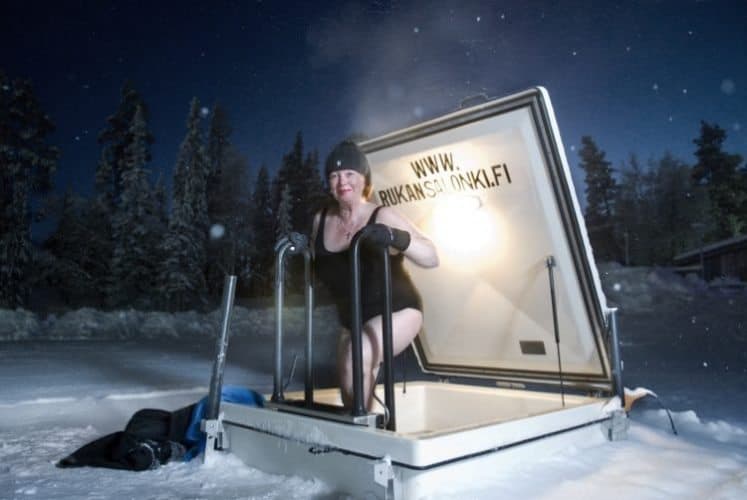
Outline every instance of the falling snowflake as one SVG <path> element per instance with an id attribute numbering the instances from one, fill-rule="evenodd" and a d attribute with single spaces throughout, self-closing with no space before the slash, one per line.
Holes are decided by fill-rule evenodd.
<path id="1" fill-rule="evenodd" d="M 704 368 L 706 368 L 710 365 L 707 364 L 709 363 L 705 361 L 704 360 L 702 364 Z"/>
<path id="2" fill-rule="evenodd" d="M 576 56 L 577 55 L 577 51 L 574 50 L 572 53 L 573 56 Z"/>
<path id="3" fill-rule="evenodd" d="M 200 114 L 202 118 L 206 118 L 209 114 L 209 109 L 206 107 L 202 107 L 200 110 Z"/>
<path id="4" fill-rule="evenodd" d="M 668 118 L 669 123 L 670 122 L 673 122 L 673 116 L 670 115 Z"/>
<path id="5" fill-rule="evenodd" d="M 654 83 L 652 86 L 652 90 L 657 91 L 659 90 L 659 87 L 657 83 Z"/>
<path id="6" fill-rule="evenodd" d="M 687 88 L 683 88 L 682 91 L 683 95 L 686 95 L 688 92 Z"/>
<path id="7" fill-rule="evenodd" d="M 210 229 L 209 235 L 211 240 L 215 240 L 219 239 L 223 237 L 225 233 L 225 228 L 223 225 L 219 224 L 213 224 Z"/>
<path id="8" fill-rule="evenodd" d="M 570 150 L 575 152 L 576 148 L 576 146 L 575 145 L 571 145 L 570 148 Z"/>
<path id="9" fill-rule="evenodd" d="M 627 51 L 625 52 L 629 52 L 631 51 L 631 47 L 630 46 L 626 46 L 625 50 Z"/>
<path id="10" fill-rule="evenodd" d="M 739 122 L 735 122 L 732 126 L 732 129 L 736 132 L 742 131 L 741 130 L 741 125 Z"/>
<path id="11" fill-rule="evenodd" d="M 481 21 L 481 17 L 479 16 L 476 17 L 476 22 L 480 23 L 479 22 Z"/>
<path id="12" fill-rule="evenodd" d="M 613 290 L 618 292 L 620 291 L 622 287 L 620 283 L 615 283 L 613 286 Z"/>
<path id="13" fill-rule="evenodd" d="M 505 16 L 506 18 L 505 14 L 502 13 L 500 16 L 501 21 L 502 20 L 505 20 Z"/>
<path id="14" fill-rule="evenodd" d="M 417 106 L 413 109 L 413 113 L 415 117 L 420 118 L 423 116 L 423 109 L 421 106 Z"/>
<path id="15" fill-rule="evenodd" d="M 419 33 L 419 26 L 418 28 L 417 26 L 413 28 L 413 33 L 417 33 L 415 34 Z"/>
<path id="16" fill-rule="evenodd" d="M 75 137 L 75 141 L 80 141 L 81 139 L 82 138 L 78 135 L 76 136 Z"/>
<path id="17" fill-rule="evenodd" d="M 721 83 L 721 87 L 720 85 L 721 92 L 727 95 L 733 95 L 736 90 L 736 85 L 734 81 L 728 78 L 725 78 Z"/>

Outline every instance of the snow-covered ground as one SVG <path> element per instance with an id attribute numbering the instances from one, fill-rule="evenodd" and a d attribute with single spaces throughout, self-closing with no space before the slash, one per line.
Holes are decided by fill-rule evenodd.
<path id="1" fill-rule="evenodd" d="M 214 349 L 217 314 L 209 317 L 134 313 L 105 314 L 90 310 L 42 320 L 31 314 L 0 312 L 0 418 L 0 498 L 79 499 L 132 498 L 144 499 L 339 498 L 320 480 L 271 475 L 249 468 L 228 454 L 209 467 L 196 460 L 190 463 L 172 463 L 158 469 L 139 473 L 90 468 L 57 469 L 55 462 L 91 439 L 122 428 L 132 413 L 143 407 L 175 409 L 195 401 L 207 393 Z M 602 266 L 602 277 L 610 303 L 619 305 L 626 387 L 646 386 L 658 393 L 663 403 L 672 409 L 679 435 L 673 435 L 665 412 L 651 400 L 644 400 L 632 412 L 628 439 L 589 449 L 570 449 L 529 463 L 519 463 L 487 480 L 443 487 L 443 498 L 584 498 L 588 497 L 654 499 L 687 498 L 743 499 L 747 492 L 747 292 L 709 289 L 698 281 L 679 278 L 668 271 Z M 266 392 L 271 389 L 272 341 L 267 311 L 238 311 L 230 343 L 226 381 Z M 329 311 L 322 308 L 316 323 L 322 326 L 316 353 L 324 383 L 332 383 L 333 326 L 327 326 Z M 287 367 L 294 352 L 302 353 L 302 337 L 290 335 Z"/>

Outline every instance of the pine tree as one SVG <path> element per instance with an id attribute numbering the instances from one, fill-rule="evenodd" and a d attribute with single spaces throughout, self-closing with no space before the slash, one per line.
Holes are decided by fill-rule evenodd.
<path id="1" fill-rule="evenodd" d="M 615 205 L 618 234 L 615 239 L 623 242 L 627 262 L 632 265 L 669 265 L 676 254 L 696 247 L 702 243 L 700 238 L 712 224 L 710 217 L 708 194 L 704 187 L 693 185 L 689 179 L 691 167 L 667 153 L 658 160 L 651 159 L 646 169 L 642 168 L 635 157 L 631 157 L 629 164 L 621 169 L 621 180 Z"/>
<path id="2" fill-rule="evenodd" d="M 708 236 L 712 239 L 716 240 L 742 234 L 747 226 L 747 187 L 745 172 L 738 169 L 742 159 L 741 155 L 725 153 L 722 149 L 726 136 L 726 132 L 716 124 L 711 125 L 702 120 L 700 136 L 693 141 L 697 148 L 695 155 L 698 161 L 692 168 L 692 177 L 695 183 L 707 188 L 711 203 L 712 215 L 717 224 L 714 232 Z"/>
<path id="3" fill-rule="evenodd" d="M 158 216 L 153 191 L 148 179 L 148 172 L 145 168 L 148 158 L 147 125 L 143 109 L 138 105 L 130 129 L 131 140 L 124 152 L 125 158 L 121 175 L 121 195 L 112 223 L 113 247 L 111 269 L 114 286 L 111 294 L 112 306 L 135 305 L 141 307 L 149 307 L 155 279 L 157 239 L 159 235 Z"/>
<path id="4" fill-rule="evenodd" d="M 293 207 L 290 214 L 290 222 L 292 230 L 306 233 L 310 231 L 313 215 L 325 197 L 325 189 L 318 168 L 318 154 L 314 151 L 304 156 L 304 146 L 302 134 L 298 132 L 291 151 L 285 155 L 273 184 L 273 206 L 276 211 L 279 206 L 282 190 L 288 185 L 290 198 Z"/>
<path id="5" fill-rule="evenodd" d="M 159 278 L 160 289 L 163 301 L 168 308 L 178 310 L 205 305 L 207 290 L 205 276 L 207 249 L 208 216 L 207 211 L 207 185 L 208 168 L 200 125 L 200 108 L 198 99 L 193 97 L 187 121 L 187 130 L 185 138 L 181 145 L 174 171 L 172 208 L 167 235 L 163 242 L 162 249 L 165 258 Z"/>
<path id="6" fill-rule="evenodd" d="M 281 191 L 275 227 L 275 242 L 290 235 L 293 230 L 292 225 L 292 217 L 293 203 L 291 197 L 291 193 L 290 186 L 286 184 Z M 289 286 L 294 282 L 299 282 L 293 279 L 293 272 L 297 270 L 298 265 L 291 265 L 291 261 L 286 258 L 284 262 L 285 271 L 284 276 L 285 285 Z"/>
<path id="7" fill-rule="evenodd" d="M 285 154 L 274 178 L 272 184 L 272 203 L 273 211 L 277 213 L 281 200 L 283 189 L 287 186 L 291 186 L 294 182 L 295 178 L 302 167 L 303 157 L 303 141 L 301 133 L 298 131 L 291 151 Z M 288 194 L 293 197 L 293 189 Z"/>
<path id="8" fill-rule="evenodd" d="M 122 174 L 127 168 L 126 150 L 135 139 L 132 134 L 131 126 L 137 109 L 140 109 L 146 124 L 148 120 L 148 109 L 146 104 L 131 82 L 127 81 L 122 87 L 120 103 L 116 112 L 107 118 L 107 126 L 99 133 L 98 141 L 102 146 L 102 156 L 96 176 L 98 193 L 107 193 L 113 205 L 118 204 L 122 189 Z M 151 158 L 149 148 L 154 141 L 152 133 L 146 129 L 145 134 L 146 147 L 145 152 L 145 163 L 149 162 Z"/>
<path id="9" fill-rule="evenodd" d="M 28 277 L 32 259 L 31 238 L 32 196 L 49 191 L 59 152 L 56 148 L 46 144 L 46 136 L 54 130 L 53 122 L 42 110 L 29 81 L 12 81 L 0 70 L 0 307 L 16 308 L 25 304 L 29 295 Z"/>
<path id="10" fill-rule="evenodd" d="M 227 223 L 226 227 L 229 238 L 224 242 L 224 248 L 221 257 L 223 261 L 222 265 L 227 272 L 238 276 L 242 285 L 248 289 L 253 269 L 253 256 L 255 252 L 255 241 L 252 224 L 252 207 L 249 182 L 248 183 L 249 170 L 248 163 L 245 157 L 236 151 L 229 155 L 226 179 L 233 179 L 234 188 L 229 198 L 233 199 L 230 211 L 226 218 Z"/>
<path id="11" fill-rule="evenodd" d="M 667 153 L 656 163 L 653 177 L 652 204 L 653 209 L 648 215 L 648 222 L 652 230 L 652 245 L 653 253 L 650 264 L 670 265 L 675 255 L 694 247 L 697 243 L 697 232 L 693 230 L 703 206 L 703 198 L 693 187 L 690 181 L 690 173 L 691 167 Z"/>
<path id="12" fill-rule="evenodd" d="M 95 272 L 101 261 L 90 243 L 94 236 L 92 228 L 88 224 L 91 205 L 88 200 L 76 195 L 69 187 L 62 199 L 52 204 L 58 205 L 56 210 L 60 215 L 57 227 L 43 245 L 43 249 L 49 253 L 41 269 L 37 268 L 40 280 L 56 289 L 68 307 L 78 307 L 89 305 L 88 301 L 95 300 L 99 295 L 96 288 Z"/>
<path id="13" fill-rule="evenodd" d="M 290 193 L 290 186 L 286 185 L 282 187 L 275 228 L 275 239 L 276 241 L 288 235 L 293 231 L 291 215 L 293 207 L 293 204 Z"/>
<path id="14" fill-rule="evenodd" d="M 119 105 L 115 113 L 108 117 L 106 127 L 99 133 L 98 142 L 102 146 L 101 155 L 96 169 L 95 186 L 96 196 L 91 200 L 90 222 L 95 225 L 95 239 L 92 243 L 101 257 L 103 263 L 94 276 L 96 286 L 106 297 L 106 302 L 111 305 L 119 301 L 113 295 L 119 295 L 121 300 L 123 294 L 117 291 L 120 285 L 115 279 L 111 265 L 114 260 L 114 239 L 113 223 L 121 206 L 123 176 L 128 167 L 127 152 L 134 140 L 132 127 L 136 112 L 139 108 L 146 125 L 148 120 L 148 107 L 131 82 L 127 81 L 123 86 Z M 145 144 L 144 161 L 143 165 L 151 161 L 150 146 L 154 141 L 153 134 L 146 128 L 143 137 L 137 139 Z"/>
<path id="15" fill-rule="evenodd" d="M 215 300 L 221 296 L 225 273 L 238 274 L 245 282 L 249 276 L 251 232 L 249 199 L 248 162 L 230 143 L 231 129 L 227 113 L 219 106 L 215 106 L 208 133 L 207 148 L 207 157 L 209 168 L 207 189 L 208 201 L 208 214 L 211 226 L 210 251 L 206 275 L 210 294 Z"/>
<path id="16" fill-rule="evenodd" d="M 226 203 L 221 195 L 225 188 L 226 178 L 224 171 L 231 149 L 230 137 L 232 132 L 228 115 L 222 106 L 218 104 L 214 106 L 208 132 L 206 153 L 208 165 L 207 192 L 209 217 L 211 221 L 215 220 L 214 214 L 224 213 Z"/>
<path id="17" fill-rule="evenodd" d="M 252 257 L 253 266 L 252 275 L 252 288 L 255 294 L 262 295 L 268 293 L 271 288 L 272 278 L 270 273 L 274 256 L 273 251 L 275 240 L 275 213 L 272 207 L 269 172 L 264 164 L 258 171 L 251 200 L 251 225 L 254 243 Z"/>
<path id="18" fill-rule="evenodd" d="M 648 190 L 646 175 L 636 156 L 632 155 L 627 166 L 623 165 L 621 169 L 621 180 L 617 193 L 618 197 L 615 203 L 616 211 L 616 226 L 619 237 L 623 244 L 623 264 L 628 265 L 642 265 L 648 262 L 647 248 L 650 237 L 646 214 L 650 213 Z"/>
<path id="19" fill-rule="evenodd" d="M 326 189 L 325 182 L 322 178 L 319 168 L 318 152 L 315 150 L 308 154 L 303 166 L 302 176 L 305 180 L 304 185 L 304 197 L 298 201 L 304 204 L 300 207 L 294 207 L 294 217 L 297 222 L 299 230 L 306 234 L 310 234 L 314 214 L 325 204 L 329 202 L 329 194 Z"/>
<path id="20" fill-rule="evenodd" d="M 88 271 L 91 275 L 96 289 L 101 300 L 100 307 L 104 307 L 110 303 L 108 296 L 115 286 L 111 270 L 113 248 L 112 221 L 116 208 L 112 194 L 108 187 L 111 174 L 111 166 L 103 153 L 96 172 L 95 192 L 89 203 L 89 208 L 86 215 L 86 224 L 90 231 L 90 237 L 88 245 L 92 252 L 96 256 L 95 265 Z"/>
<path id="21" fill-rule="evenodd" d="M 585 136 L 581 138 L 582 146 L 579 153 L 581 160 L 580 167 L 585 171 L 586 195 L 587 204 L 584 212 L 590 239 L 597 260 L 618 260 L 620 255 L 617 244 L 614 240 L 614 219 L 615 213 L 614 206 L 617 188 L 610 162 L 605 159 L 605 153 L 599 149 L 591 137 Z"/>
<path id="22" fill-rule="evenodd" d="M 160 174 L 154 186 L 153 195 L 153 212 L 156 218 L 156 226 L 163 232 L 168 226 L 169 217 L 168 213 L 166 189 L 161 175 Z"/>

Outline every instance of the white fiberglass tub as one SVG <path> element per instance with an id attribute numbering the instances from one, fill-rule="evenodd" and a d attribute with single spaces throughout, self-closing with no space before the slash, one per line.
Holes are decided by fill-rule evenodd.
<path id="1" fill-rule="evenodd" d="M 457 483 L 495 474 L 496 468 L 550 454 L 564 448 L 598 445 L 605 441 L 610 422 L 619 406 L 615 397 L 611 400 L 566 394 L 564 408 L 559 394 L 433 382 L 410 382 L 403 393 L 401 384 L 396 385 L 397 431 L 355 425 L 280 411 L 270 408 L 253 408 L 232 404 L 223 404 L 225 436 L 228 450 L 250 465 L 265 471 L 321 479 L 335 490 L 358 498 L 367 495 L 408 499 L 427 498 L 448 488 L 458 487 Z M 339 403 L 339 393 L 336 388 L 315 391 L 316 402 Z M 303 394 L 287 394 L 292 399 Z"/>
<path id="2" fill-rule="evenodd" d="M 319 478 L 355 498 L 369 495 L 414 500 L 443 492 L 445 487 L 495 473 L 496 469 L 547 455 L 564 446 L 584 447 L 623 437 L 626 420 L 620 404 L 622 386 L 613 309 L 607 308 L 547 91 L 535 88 L 439 118 L 359 144 L 370 162 L 376 203 L 394 207 L 432 238 L 439 252 L 440 266 L 425 270 L 405 260 L 406 267 L 423 298 L 423 327 L 413 343 L 422 372 L 461 382 L 413 382 L 395 386 L 393 411 L 380 409 L 359 419 L 341 408 L 337 389 L 314 390 L 312 406 L 299 394 L 273 394 L 275 402 L 262 409 L 223 404 L 222 446 L 257 468 L 271 472 Z M 275 388 L 280 378 L 280 362 L 276 361 Z M 308 379 L 306 395 L 314 388 Z"/>

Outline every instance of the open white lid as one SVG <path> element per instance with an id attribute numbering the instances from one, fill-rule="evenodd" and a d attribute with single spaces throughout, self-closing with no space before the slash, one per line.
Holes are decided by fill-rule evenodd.
<path id="1" fill-rule="evenodd" d="M 439 248 L 440 266 L 426 270 L 405 259 L 407 269 L 424 299 L 424 325 L 414 344 L 423 371 L 449 376 L 486 377 L 509 383 L 560 384 L 560 369 L 564 385 L 588 389 L 613 390 L 606 344 L 606 304 L 547 91 L 536 87 L 508 97 L 491 101 L 361 143 L 370 163 L 376 203 L 395 207 L 429 236 Z M 548 262 L 552 256 L 559 342 L 556 346 Z"/>

